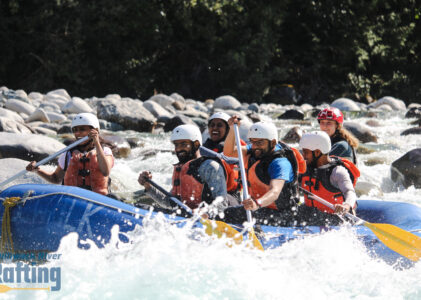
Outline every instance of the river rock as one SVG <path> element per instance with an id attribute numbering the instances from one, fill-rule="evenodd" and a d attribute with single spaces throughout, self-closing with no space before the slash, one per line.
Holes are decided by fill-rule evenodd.
<path id="1" fill-rule="evenodd" d="M 124 127 L 119 124 L 112 122 L 107 121 L 105 120 L 99 119 L 100 129 L 103 130 L 116 131 L 120 131 L 124 130 Z"/>
<path id="2" fill-rule="evenodd" d="M 20 133 L 26 133 L 28 134 L 32 133 L 30 129 L 23 124 L 10 119 L 4 117 L 0 117 L 0 130 L 1 132 Z"/>
<path id="3" fill-rule="evenodd" d="M 60 150 L 65 147 L 65 145 L 52 138 L 47 137 L 42 135 L 30 134 L 19 134 L 3 132 L 0 132 L 0 158 L 7 158 L 11 157 L 18 158 L 30 161 L 34 160 L 38 161 Z"/>
<path id="4" fill-rule="evenodd" d="M 335 107 L 339 109 L 343 112 L 344 111 L 359 111 L 361 110 L 358 104 L 354 101 L 350 99 L 346 98 L 338 98 L 332 102 L 330 106 L 333 107 Z"/>
<path id="5" fill-rule="evenodd" d="M 296 109 L 291 109 L 286 111 L 278 117 L 278 119 L 289 120 L 291 119 L 296 120 L 303 120 L 304 118 L 304 114 L 303 112 Z"/>
<path id="6" fill-rule="evenodd" d="M 57 132 L 54 130 L 52 130 L 47 128 L 36 126 L 38 127 L 33 127 L 33 131 L 34 130 L 36 134 L 40 134 L 50 136 L 57 136 Z"/>
<path id="7" fill-rule="evenodd" d="M 209 116 L 207 113 L 200 111 L 197 110 L 191 107 L 188 107 L 186 110 L 178 112 L 180 113 L 178 114 L 182 114 L 192 118 L 201 118 L 206 120 L 210 117 Z"/>
<path id="8" fill-rule="evenodd" d="M 156 102 L 161 105 L 161 106 L 165 108 L 172 105 L 175 101 L 173 98 L 164 94 L 158 94 L 153 96 L 148 99 L 149 100 Z"/>
<path id="9" fill-rule="evenodd" d="M 229 95 L 224 95 L 226 96 L 221 96 L 215 99 L 214 105 L 214 109 L 221 109 L 225 110 L 226 109 L 230 109 L 234 110 L 240 107 L 241 107 L 241 103 L 235 98 L 234 97 Z"/>
<path id="10" fill-rule="evenodd" d="M 143 105 L 147 110 L 153 114 L 155 118 L 165 117 L 170 118 L 174 116 L 173 114 L 172 114 L 167 110 L 163 107 L 157 102 L 150 100 L 148 100 L 144 102 Z"/>
<path id="11" fill-rule="evenodd" d="M 393 111 L 393 109 L 391 105 L 384 103 L 384 104 L 377 106 L 376 109 L 380 111 L 384 111 L 389 112 Z"/>
<path id="12" fill-rule="evenodd" d="M 373 103 L 368 106 L 368 107 L 377 108 L 381 105 L 386 104 L 390 106 L 393 110 L 406 110 L 406 106 L 404 102 L 403 101 L 390 96 L 385 96 Z"/>
<path id="13" fill-rule="evenodd" d="M 5 109 L 0 107 L 0 117 L 4 117 L 12 120 L 16 122 L 23 123 L 24 123 L 24 119 L 18 114 L 15 112 L 11 110 Z"/>
<path id="14" fill-rule="evenodd" d="M 130 145 L 127 140 L 123 137 L 115 135 L 104 134 L 100 135 L 109 143 L 114 147 L 112 147 L 113 155 L 117 158 L 126 158 L 130 155 L 131 151 L 131 149 Z"/>
<path id="15" fill-rule="evenodd" d="M 58 90 L 54 90 L 47 93 L 46 96 L 48 96 L 59 97 L 67 100 L 66 102 L 70 100 L 71 98 L 67 91 L 64 89 L 56 89 Z"/>
<path id="16" fill-rule="evenodd" d="M 175 128 L 180 125 L 189 124 L 196 124 L 190 118 L 186 116 L 181 114 L 178 114 L 165 123 L 164 130 L 165 132 L 169 132 L 173 130 Z"/>
<path id="17" fill-rule="evenodd" d="M 76 114 L 83 113 L 92 113 L 93 109 L 82 99 L 78 97 L 73 97 L 72 99 L 65 104 L 62 108 L 62 112 L 65 113 L 72 113 Z"/>
<path id="18" fill-rule="evenodd" d="M 258 104 L 257 103 L 253 103 L 249 105 L 248 105 L 247 109 L 252 111 L 256 113 L 259 113 L 260 109 Z"/>
<path id="19" fill-rule="evenodd" d="M 42 109 L 47 112 L 48 111 L 57 113 L 61 113 L 61 109 L 59 105 L 53 102 L 43 102 L 37 107 Z"/>
<path id="20" fill-rule="evenodd" d="M 51 122 L 55 123 L 59 123 L 63 122 L 67 120 L 67 117 L 64 115 L 60 113 L 50 112 L 46 112 L 47 115 L 50 121 Z"/>
<path id="21" fill-rule="evenodd" d="M 28 98 L 35 101 L 42 102 L 44 98 L 44 95 L 38 92 L 31 92 L 28 96 Z"/>
<path id="22" fill-rule="evenodd" d="M 405 118 L 416 118 L 420 119 L 421 117 L 421 108 L 420 106 L 410 107 L 409 109 L 405 115 Z"/>
<path id="23" fill-rule="evenodd" d="M 413 184 L 416 188 L 421 188 L 421 148 L 417 148 L 408 152 L 393 162 L 391 166 L 391 179 L 395 182 L 403 184 L 407 188 Z"/>
<path id="24" fill-rule="evenodd" d="M 371 127 L 381 127 L 382 125 L 379 120 L 373 119 L 369 119 L 371 120 L 368 120 L 364 123 L 367 123 L 365 124 Z"/>
<path id="25" fill-rule="evenodd" d="M 23 90 L 19 89 L 21 90 L 17 90 L 15 91 L 16 97 L 16 99 L 23 101 L 27 103 L 31 103 L 30 99 L 28 97 L 27 93 Z"/>
<path id="26" fill-rule="evenodd" d="M 142 102 L 134 100 L 118 101 L 106 99 L 102 99 L 104 100 L 98 101 L 97 112 L 99 118 L 109 121 L 114 122 L 121 125 L 126 129 L 130 129 L 142 132 L 151 132 L 155 124 L 156 118 L 144 107 Z"/>
<path id="27" fill-rule="evenodd" d="M 0 160 L 0 182 L 3 182 L 18 173 L 25 169 L 28 164 L 28 161 L 20 159 L 14 158 L 4 158 Z M 6 185 L 1 187 L 2 190 L 10 186 L 18 184 L 30 183 L 41 184 L 47 184 L 48 182 L 43 179 L 35 173 L 31 172 L 26 172 L 25 174 L 17 178 L 13 181 Z"/>
<path id="28" fill-rule="evenodd" d="M 35 110 L 35 107 L 28 103 L 24 102 L 20 100 L 12 99 L 10 99 L 6 101 L 5 106 L 8 109 L 14 111 L 18 113 L 23 113 L 27 115 L 28 115 L 32 114 Z"/>
<path id="29" fill-rule="evenodd" d="M 25 121 L 26 123 L 36 121 L 41 121 L 47 123 L 51 122 L 46 112 L 41 108 L 37 108 Z"/>
<path id="30" fill-rule="evenodd" d="M 48 94 L 44 96 L 44 103 L 52 104 L 50 103 L 57 105 L 60 109 L 61 112 L 61 108 L 65 106 L 69 100 L 67 98 L 52 94 L 50 95 L 48 95 Z"/>
<path id="31" fill-rule="evenodd" d="M 345 128 L 349 131 L 359 140 L 363 143 L 373 142 L 377 142 L 377 136 L 374 135 L 369 127 L 366 126 L 366 125 L 355 122 L 350 122 L 348 121 L 343 124 Z"/>
<path id="32" fill-rule="evenodd" d="M 302 136 L 303 132 L 301 128 L 297 126 L 292 127 L 287 133 L 281 140 L 286 143 L 298 143 L 300 140 Z"/>
<path id="33" fill-rule="evenodd" d="M 402 136 L 414 134 L 421 134 L 421 127 L 417 127 L 413 128 L 410 128 L 403 131 L 400 135 Z"/>

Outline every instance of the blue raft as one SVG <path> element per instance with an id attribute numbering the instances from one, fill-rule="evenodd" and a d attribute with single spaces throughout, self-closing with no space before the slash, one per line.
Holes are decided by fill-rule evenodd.
<path id="1" fill-rule="evenodd" d="M 0 197 L 2 201 L 10 197 L 18 197 L 22 200 L 15 206 L 10 209 L 10 227 L 15 252 L 44 251 L 56 251 L 62 238 L 69 233 L 76 232 L 79 236 L 79 248 L 90 247 L 85 241 L 89 239 L 95 243 L 99 248 L 110 242 L 111 236 L 111 229 L 114 225 L 118 225 L 120 230 L 119 239 L 123 242 L 128 242 L 128 238 L 124 233 L 132 231 L 136 225 L 141 225 L 144 219 L 150 212 L 93 192 L 75 187 L 56 185 L 21 184 L 10 187 L 0 193 Z M 412 204 L 397 202 L 389 202 L 370 200 L 359 200 L 357 214 L 361 218 L 372 223 L 388 223 L 419 235 L 421 231 L 421 208 Z M 283 227 L 261 226 L 265 237 L 260 240 L 265 249 L 278 247 L 288 241 L 306 236 L 323 232 L 325 228 L 312 226 L 304 227 Z M 372 231 L 364 226 L 354 226 L 355 232 L 374 256 L 379 257 L 392 264 L 397 263 L 405 265 L 412 265 L 410 261 L 386 247 L 376 238 Z M 176 221 L 177 226 L 183 226 L 186 222 L 179 222 L 184 218 L 167 216 L 170 222 Z M 4 216 L 4 206 L 0 204 L 0 216 Z M 196 226 L 201 227 L 200 221 Z"/>

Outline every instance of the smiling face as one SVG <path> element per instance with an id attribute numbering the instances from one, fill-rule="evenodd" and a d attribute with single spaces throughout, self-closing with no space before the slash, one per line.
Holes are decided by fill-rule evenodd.
<path id="1" fill-rule="evenodd" d="M 176 155 L 179 160 L 180 163 L 185 163 L 190 160 L 194 158 L 194 152 L 193 148 L 194 146 L 192 141 L 190 140 L 185 139 L 181 140 L 177 140 L 173 142 Z"/>
<path id="2" fill-rule="evenodd" d="M 88 135 L 91 130 L 93 127 L 86 125 L 79 125 L 81 126 L 76 126 L 72 128 L 72 131 L 76 139 L 78 140 Z M 84 145 L 90 143 L 89 139 L 88 141 L 85 142 L 80 145 Z"/>
<path id="3" fill-rule="evenodd" d="M 336 121 L 330 120 L 320 120 L 319 126 L 320 124 L 320 130 L 324 131 L 325 132 L 329 135 L 329 137 L 333 136 L 336 131 L 337 127 L 338 127 L 338 123 Z"/>
<path id="4" fill-rule="evenodd" d="M 225 121 L 221 119 L 215 118 L 210 121 L 208 125 L 208 129 L 210 137 L 210 139 L 214 142 L 219 142 L 223 140 L 226 136 L 228 130 L 227 125 Z"/>
<path id="5" fill-rule="evenodd" d="M 251 138 L 250 141 L 250 142 L 252 145 L 251 152 L 252 150 L 252 156 L 257 159 L 259 159 L 263 158 L 266 154 L 270 153 L 272 148 L 270 140 L 264 139 Z"/>

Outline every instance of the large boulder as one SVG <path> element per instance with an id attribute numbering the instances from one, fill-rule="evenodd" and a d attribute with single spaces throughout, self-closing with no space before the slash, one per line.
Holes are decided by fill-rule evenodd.
<path id="1" fill-rule="evenodd" d="M 50 123 L 50 120 L 47 113 L 41 108 L 37 108 L 25 121 L 27 123 L 35 121 L 41 121 L 46 123 Z"/>
<path id="2" fill-rule="evenodd" d="M 28 127 L 23 124 L 10 119 L 4 117 L 0 117 L 0 130 L 1 132 L 20 133 L 25 133 L 29 134 L 32 133 L 31 131 Z"/>
<path id="3" fill-rule="evenodd" d="M 32 114 L 35 110 L 35 107 L 32 105 L 28 103 L 24 102 L 20 100 L 13 99 L 9 99 L 5 104 L 5 107 L 10 110 L 14 111 L 18 113 L 23 113 L 27 115 L 28 115 Z"/>
<path id="4" fill-rule="evenodd" d="M 171 97 L 164 94 L 158 94 L 153 96 L 147 100 L 150 100 L 156 102 L 161 105 L 161 106 L 165 108 L 169 106 L 172 106 L 175 101 L 174 98 Z"/>
<path id="5" fill-rule="evenodd" d="M 47 137 L 42 135 L 30 134 L 19 134 L 3 132 L 0 132 L 0 158 L 18 158 L 30 161 L 34 160 L 38 161 L 64 148 L 65 146 L 64 144 L 52 138 Z"/>
<path id="6" fill-rule="evenodd" d="M 17 113 L 11 110 L 5 109 L 0 107 L 0 117 L 4 117 L 12 120 L 17 122 L 24 123 L 24 121 L 22 117 Z"/>
<path id="7" fill-rule="evenodd" d="M 350 99 L 346 98 L 339 98 L 332 102 L 330 106 L 335 107 L 341 110 L 342 111 L 359 111 L 361 110 L 358 104 L 354 101 Z"/>
<path id="8" fill-rule="evenodd" d="M 157 102 L 152 100 L 148 100 L 144 102 L 143 105 L 147 110 L 153 114 L 155 118 L 159 119 L 161 117 L 165 117 L 170 118 L 175 116 L 163 107 Z"/>
<path id="9" fill-rule="evenodd" d="M 295 109 L 290 109 L 286 111 L 279 116 L 278 119 L 289 120 L 289 119 L 296 120 L 303 120 L 304 118 L 304 114 L 302 111 Z"/>
<path id="10" fill-rule="evenodd" d="M 353 134 L 357 139 L 363 143 L 373 142 L 377 142 L 377 137 L 371 130 L 368 126 L 356 122 L 352 122 L 346 121 L 348 122 L 344 122 L 344 128 L 345 128 Z"/>
<path id="11" fill-rule="evenodd" d="M 18 173 L 25 169 L 28 164 L 28 161 L 15 158 L 5 158 L 0 160 L 0 182 L 3 182 Z M 31 172 L 26 172 L 26 173 L 13 181 L 6 185 L 1 187 L 2 191 L 9 186 L 26 183 L 44 184 L 49 183 L 36 174 Z"/>
<path id="12" fill-rule="evenodd" d="M 229 95 L 224 95 L 226 96 L 221 96 L 215 99 L 214 105 L 214 109 L 221 109 L 225 110 L 226 109 L 230 109 L 234 110 L 240 107 L 241 107 L 241 103 L 235 98 L 234 97 Z"/>
<path id="13" fill-rule="evenodd" d="M 409 109 L 405 115 L 405 118 L 416 118 L 421 119 L 421 107 L 419 106 L 414 106 L 410 108 Z"/>
<path id="14" fill-rule="evenodd" d="M 414 134 L 421 134 L 421 127 L 413 127 L 415 128 L 410 128 L 403 131 L 400 135 L 402 136 Z"/>
<path id="15" fill-rule="evenodd" d="M 135 100 L 130 99 L 117 101 L 113 99 L 102 99 L 104 100 L 98 101 L 97 112 L 98 117 L 102 119 L 122 125 L 126 129 L 131 129 L 136 131 L 145 132 L 151 132 L 155 124 L 156 118 L 143 106 L 142 102 Z"/>
<path id="16" fill-rule="evenodd" d="M 131 147 L 128 141 L 124 138 L 120 136 L 114 135 L 102 135 L 102 136 L 107 142 L 113 146 L 112 148 L 113 154 L 116 158 L 126 158 L 130 155 L 131 151 Z"/>
<path id="17" fill-rule="evenodd" d="M 188 124 L 192 124 L 195 125 L 195 122 L 188 117 L 184 115 L 180 114 L 178 114 L 176 115 L 165 123 L 164 130 L 166 132 L 172 131 L 175 128 L 180 125 Z"/>
<path id="18" fill-rule="evenodd" d="M 380 107 L 382 105 L 388 105 L 394 110 L 406 110 L 406 106 L 404 102 L 405 101 L 400 100 L 390 96 L 386 96 L 381 98 L 375 102 L 369 105 L 369 107 L 376 108 Z"/>
<path id="19" fill-rule="evenodd" d="M 406 188 L 413 185 L 417 188 L 421 188 L 421 148 L 417 148 L 408 152 L 401 157 L 394 161 L 391 166 L 391 179 L 395 182 L 403 184 Z"/>
<path id="20" fill-rule="evenodd" d="M 82 99 L 78 97 L 73 97 L 72 99 L 65 104 L 62 108 L 62 112 L 65 113 L 72 113 L 76 114 L 83 113 L 92 113 L 93 109 L 89 106 L 89 104 Z"/>
<path id="21" fill-rule="evenodd" d="M 286 143 L 298 143 L 300 140 L 303 134 L 303 133 L 302 129 L 298 126 L 293 126 L 295 127 L 291 128 L 281 140 Z"/>

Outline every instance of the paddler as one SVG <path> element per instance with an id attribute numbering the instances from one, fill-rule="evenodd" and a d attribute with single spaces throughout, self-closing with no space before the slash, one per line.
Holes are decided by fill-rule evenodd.
<path id="1" fill-rule="evenodd" d="M 203 147 L 207 148 L 215 152 L 219 153 L 223 153 L 224 143 L 230 129 L 228 122 L 230 116 L 223 112 L 216 112 L 209 118 L 208 123 L 208 128 L 209 138 L 204 142 Z M 225 169 L 227 176 L 227 192 L 231 195 L 240 200 L 239 190 L 241 189 L 241 185 L 239 182 L 239 175 L 238 166 L 235 164 L 228 164 L 225 160 L 221 160 Z M 201 151 L 201 154 L 205 156 L 208 155 L 208 152 Z M 247 144 L 241 139 L 242 146 Z"/>
<path id="2" fill-rule="evenodd" d="M 277 129 L 273 123 L 261 122 L 257 122 L 251 126 L 248 133 L 248 137 L 250 144 L 246 146 L 241 146 L 241 150 L 243 154 L 248 183 L 250 198 L 244 199 L 241 206 L 229 208 L 225 210 L 225 219 L 227 222 L 240 223 L 247 221 L 246 210 L 252 211 L 254 217 L 258 223 L 267 225 L 280 226 L 288 226 L 293 222 L 297 204 L 299 199 L 298 194 L 297 175 L 292 165 L 292 159 L 296 163 L 292 150 L 284 144 L 284 146 L 278 143 L 278 134 Z M 237 148 L 235 144 L 234 123 L 241 125 L 238 116 L 232 116 L 228 121 L 230 128 L 229 132 L 225 141 L 224 152 L 225 156 L 238 157 Z"/>
<path id="3" fill-rule="evenodd" d="M 202 134 L 197 126 L 188 124 L 179 126 L 174 129 L 171 135 L 171 141 L 174 145 L 175 152 L 179 161 L 174 165 L 171 194 L 179 199 L 192 209 L 196 209 L 202 206 L 211 205 L 206 212 L 209 217 L 213 217 L 221 212 L 230 205 L 238 203 L 233 197 L 227 194 L 226 176 L 224 168 L 219 159 L 201 156 L 199 151 L 202 141 Z M 152 175 L 149 171 L 145 171 L 139 174 L 138 182 L 145 187 L 146 193 L 159 203 L 165 203 L 165 196 L 155 189 L 146 179 L 152 179 Z"/>
<path id="4" fill-rule="evenodd" d="M 331 140 L 326 132 L 320 131 L 308 133 L 303 134 L 298 147 L 302 150 L 304 158 L 307 164 L 307 171 L 301 178 L 301 187 L 310 192 L 326 200 L 334 205 L 335 209 L 334 211 L 312 199 L 305 193 L 305 205 L 311 207 L 315 207 L 321 211 L 332 214 L 335 213 L 354 212 L 356 208 L 356 195 L 354 187 L 360 174 L 358 168 L 350 161 L 344 158 L 336 157 L 329 154 L 331 150 Z"/>
<path id="5" fill-rule="evenodd" d="M 62 183 L 65 185 L 76 186 L 90 190 L 100 194 L 106 195 L 110 194 L 109 175 L 114 163 L 114 159 L 112 151 L 109 147 L 105 146 L 105 141 L 99 136 L 99 122 L 96 116 L 90 113 L 79 113 L 72 119 L 71 128 L 76 139 L 80 139 L 88 135 L 91 139 L 79 145 L 75 148 L 60 155 L 58 159 L 58 165 L 54 171 L 48 171 L 35 166 L 36 162 L 32 161 L 26 168 L 28 171 L 32 171 L 51 183 L 57 184 Z"/>
<path id="6" fill-rule="evenodd" d="M 349 159 L 355 164 L 357 163 L 357 158 L 355 150 L 358 146 L 359 142 L 350 132 L 343 127 L 344 117 L 342 112 L 338 108 L 332 107 L 327 107 L 319 112 L 317 119 L 319 123 L 320 130 L 325 132 L 329 135 L 331 142 L 332 147 L 329 154 Z"/>

